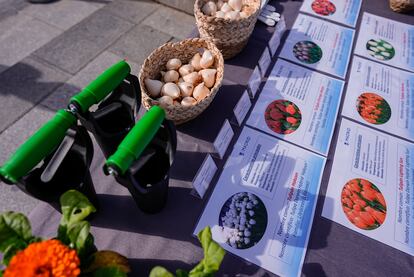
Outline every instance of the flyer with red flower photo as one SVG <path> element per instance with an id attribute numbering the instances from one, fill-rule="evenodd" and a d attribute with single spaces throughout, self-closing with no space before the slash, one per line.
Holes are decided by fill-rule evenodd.
<path id="1" fill-rule="evenodd" d="M 335 124 L 343 88 L 344 82 L 324 75 L 280 59 L 279 59 L 274 66 L 271 73 L 249 118 L 246 123 L 251 126 L 283 139 L 319 153 L 323 155 L 327 155 L 333 131 Z"/>
<path id="2" fill-rule="evenodd" d="M 350 79 L 347 90 L 342 114 L 345 116 L 382 131 L 414 141 L 414 119 L 413 115 L 414 111 L 414 73 L 411 73 L 354 56 Z"/>
<path id="3" fill-rule="evenodd" d="M 414 144 L 380 132 L 343 118 L 341 124 L 334 158 L 322 213 L 323 216 L 362 234 L 414 256 L 414 222 L 413 217 L 414 197 Z"/>
<path id="4" fill-rule="evenodd" d="M 351 27 L 355 27 L 360 11 L 362 0 L 304 0 L 300 11 L 304 12 L 326 19 L 346 25 Z"/>

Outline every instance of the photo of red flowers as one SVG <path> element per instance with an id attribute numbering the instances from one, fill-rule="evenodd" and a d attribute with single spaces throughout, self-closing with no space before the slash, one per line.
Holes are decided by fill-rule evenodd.
<path id="1" fill-rule="evenodd" d="M 358 98 L 356 103 L 356 107 L 358 112 L 363 119 L 369 123 L 380 125 L 385 123 L 391 118 L 391 108 L 387 101 L 382 97 L 374 93 L 362 93 Z"/>
<path id="2" fill-rule="evenodd" d="M 273 131 L 279 134 L 287 135 L 292 133 L 298 129 L 301 123 L 301 119 L 302 117 L 300 109 L 291 101 L 285 100 L 280 99 L 272 102 L 267 107 L 265 113 L 265 121 L 268 127 Z"/>
<path id="3" fill-rule="evenodd" d="M 334 14 L 336 11 L 336 7 L 331 1 L 327 0 L 314 0 L 312 4 L 312 10 L 316 13 L 320 15 L 327 16 Z"/>
<path id="4" fill-rule="evenodd" d="M 341 198 L 342 208 L 346 216 L 350 221 L 353 224 L 357 227 L 364 230 L 372 230 L 381 226 L 385 220 L 387 211 L 385 198 L 377 187 L 369 181 L 361 178 L 357 178 L 351 180 L 346 183 L 342 191 Z"/>

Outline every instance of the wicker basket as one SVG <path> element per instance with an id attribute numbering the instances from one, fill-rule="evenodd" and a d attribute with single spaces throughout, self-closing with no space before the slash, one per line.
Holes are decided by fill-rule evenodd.
<path id="1" fill-rule="evenodd" d="M 175 124 L 181 124 L 193 119 L 203 112 L 213 100 L 222 83 L 224 71 L 224 65 L 223 56 L 214 43 L 206 39 L 194 38 L 192 39 L 188 39 L 175 43 L 167 43 L 154 50 L 144 62 L 141 68 L 139 75 L 140 86 L 142 93 L 142 104 L 147 110 L 155 105 L 159 105 L 159 102 L 151 98 L 144 84 L 146 78 L 156 79 L 160 76 L 160 71 L 165 70 L 167 61 L 173 58 L 178 58 L 185 64 L 189 62 L 194 55 L 202 49 L 207 49 L 211 52 L 215 59 L 214 66 L 217 70 L 215 84 L 210 90 L 210 94 L 205 98 L 192 106 L 171 105 L 165 108 L 166 116 L 167 119 L 174 121 Z"/>
<path id="2" fill-rule="evenodd" d="M 247 43 L 250 36 L 254 28 L 260 9 L 260 0 L 244 0 L 244 4 L 248 7 L 242 9 L 251 15 L 246 18 L 241 18 L 234 20 L 213 17 L 205 15 L 201 10 L 202 6 L 207 2 L 212 0 L 196 0 L 194 6 L 194 12 L 198 29 L 201 37 L 204 38 L 208 38 L 212 40 L 222 52 L 224 59 L 228 59 L 233 57 L 242 51 L 242 50 Z"/>
<path id="3" fill-rule="evenodd" d="M 414 10 L 414 0 L 390 0 L 390 6 L 393 11 L 402 13 L 412 11 L 410 10 Z"/>

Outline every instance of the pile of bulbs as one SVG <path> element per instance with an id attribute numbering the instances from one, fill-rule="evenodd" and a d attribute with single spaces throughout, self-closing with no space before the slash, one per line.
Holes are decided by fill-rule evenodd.
<path id="1" fill-rule="evenodd" d="M 235 20 L 235 19 L 244 18 L 248 17 L 251 14 L 243 10 L 244 5 L 243 4 L 243 0 L 219 0 L 216 2 L 210 1 L 203 5 L 202 11 L 205 15 L 220 18 Z"/>
<path id="2" fill-rule="evenodd" d="M 211 68 L 214 64 L 214 57 L 209 50 L 204 50 L 202 56 L 200 53 L 196 53 L 188 64 L 183 65 L 181 60 L 176 58 L 170 59 L 166 65 L 167 72 L 161 71 L 161 80 L 155 80 L 147 78 L 144 81 L 146 87 L 150 96 L 158 101 L 160 106 L 165 107 L 173 105 L 191 106 L 204 99 L 210 94 L 210 90 L 215 84 L 217 69 Z"/>

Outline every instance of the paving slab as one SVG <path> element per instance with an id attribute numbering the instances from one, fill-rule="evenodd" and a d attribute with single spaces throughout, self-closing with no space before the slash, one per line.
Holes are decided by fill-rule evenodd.
<path id="1" fill-rule="evenodd" d="M 156 1 L 165 5 L 169 6 L 187 13 L 191 15 L 193 15 L 194 7 L 195 0 L 156 0 Z"/>
<path id="2" fill-rule="evenodd" d="M 136 63 L 140 66 L 150 53 L 155 49 L 161 45 L 169 41 L 172 37 L 172 36 L 145 25 L 140 24 L 135 27 L 127 33 L 122 36 L 109 50 L 117 55 L 122 58 L 126 58 L 126 59 Z"/>
<path id="3" fill-rule="evenodd" d="M 37 51 L 35 53 L 36 56 L 72 74 L 75 74 L 103 51 L 107 47 L 133 26 L 133 24 L 118 17 L 113 15 L 107 11 L 98 11 L 48 43 Z"/>
<path id="4" fill-rule="evenodd" d="M 46 107 L 52 110 L 62 109 L 66 107 L 71 97 L 79 92 L 83 88 L 98 76 L 109 67 L 122 59 L 118 56 L 108 51 L 105 51 L 97 57 L 84 68 L 80 71 L 63 85 L 58 88 L 44 100 L 43 100 L 41 104 Z M 128 61 L 131 67 L 131 74 L 137 75 L 138 66 L 130 61 Z"/>
<path id="5" fill-rule="evenodd" d="M 195 26 L 195 20 L 194 16 L 191 16 L 170 8 L 162 7 L 155 12 L 144 20 L 143 23 L 144 24 L 180 39 L 185 39 Z"/>
<path id="6" fill-rule="evenodd" d="M 68 1 L 59 1 L 50 3 L 46 5 L 35 5 L 33 4 L 28 6 L 24 9 L 22 11 L 23 14 L 36 18 L 54 26 L 63 30 L 66 30 L 78 23 L 99 9 L 105 6 L 103 3 L 95 2 L 89 2 L 74 0 Z"/>
<path id="7" fill-rule="evenodd" d="M 71 77 L 71 76 L 55 68 L 49 66 L 31 57 L 28 57 L 0 74 L 0 102 L 2 106 L 0 110 L 0 132 L 16 121 L 32 108 L 45 97 Z"/>
<path id="8" fill-rule="evenodd" d="M 39 128 L 48 120 L 53 117 L 54 113 L 47 109 L 37 106 L 34 108 L 6 130 L 0 134 L 0 139 L 2 147 L 0 149 L 0 164 L 3 164 L 14 151 L 23 143 Z M 10 186 L 0 182 L 0 212 L 8 210 L 22 212 L 28 215 L 30 212 L 40 201 L 29 196 L 24 193 L 15 186 Z"/>
<path id="9" fill-rule="evenodd" d="M 0 63 L 4 66 L 9 67 L 15 64 L 63 32 L 56 28 L 36 19 L 30 19 L 24 16 L 17 16 L 21 21 L 8 20 L 4 23 L 5 27 L 8 27 L 5 32 L 0 35 Z M 1 23 L 0 22 L 0 27 L 3 27 Z"/>
<path id="10" fill-rule="evenodd" d="M 145 18 L 155 11 L 160 5 L 151 0 L 129 1 L 131 0 L 118 0 L 108 4 L 102 10 L 106 10 L 113 14 L 122 18 L 122 19 L 130 21 L 134 23 L 139 23 Z"/>

